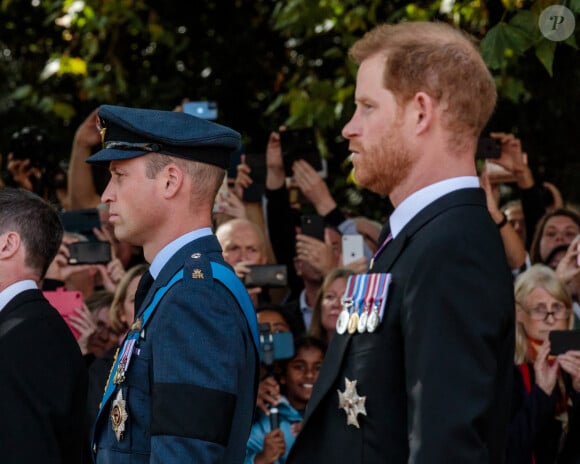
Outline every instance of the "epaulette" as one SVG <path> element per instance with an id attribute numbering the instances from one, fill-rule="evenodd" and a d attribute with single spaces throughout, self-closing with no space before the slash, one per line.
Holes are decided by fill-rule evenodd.
<path id="1" fill-rule="evenodd" d="M 183 277 L 184 285 L 187 287 L 191 285 L 197 286 L 205 284 L 208 285 L 213 285 L 213 275 L 209 255 L 204 253 L 195 252 L 185 259 L 183 270 Z"/>

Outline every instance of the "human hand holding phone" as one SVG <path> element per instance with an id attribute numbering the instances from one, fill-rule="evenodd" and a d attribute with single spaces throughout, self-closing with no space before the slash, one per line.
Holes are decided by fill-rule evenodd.
<path id="1" fill-rule="evenodd" d="M 82 310 L 83 304 L 83 297 L 81 291 L 74 291 L 66 290 L 63 286 L 53 291 L 43 291 L 43 295 L 48 301 L 59 313 L 63 318 L 71 330 L 77 340 L 82 334 L 82 327 L 78 324 L 76 319 L 77 311 Z"/>
<path id="2" fill-rule="evenodd" d="M 298 159 L 304 159 L 317 171 L 322 171 L 323 167 L 321 155 L 317 145 L 316 132 L 313 127 L 300 128 L 288 129 L 280 132 L 280 143 L 285 172 L 286 177 L 293 177 L 292 164 Z"/>

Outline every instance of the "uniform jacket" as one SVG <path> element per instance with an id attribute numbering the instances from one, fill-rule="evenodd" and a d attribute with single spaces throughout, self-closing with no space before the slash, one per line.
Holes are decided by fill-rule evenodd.
<path id="1" fill-rule="evenodd" d="M 88 374 L 79 348 L 70 329 L 60 315 L 48 302 L 39 290 L 26 290 L 13 298 L 0 313 L 0 397 L 2 402 L 0 420 L 0 463 L 7 464 L 47 463 L 52 464 L 80 463 L 82 449 Z"/>
<path id="2" fill-rule="evenodd" d="M 125 382 L 118 386 L 98 418 L 95 427 L 96 463 L 234 463 L 243 461 L 255 406 L 258 356 L 248 324 L 242 311 L 230 291 L 212 277 L 210 260 L 223 263 L 222 251 L 214 235 L 196 239 L 184 247 L 164 266 L 135 316 L 139 318 L 152 299 L 155 292 L 169 281 L 179 269 L 183 268 L 184 278 L 170 289 L 161 300 L 148 324 L 142 332 L 131 359 Z M 125 400 L 128 414 L 124 436 L 118 441 L 113 431 L 110 416 L 112 402 L 120 389 Z"/>
<path id="3" fill-rule="evenodd" d="M 500 236 L 486 208 L 484 192 L 480 189 L 462 189 L 444 195 L 420 211 L 384 249 L 371 272 L 389 272 L 392 276 L 383 321 L 374 333 L 337 334 L 332 340 L 306 411 L 304 424 L 287 461 L 292 464 L 357 463 L 499 464 L 504 461 L 513 371 L 514 327 L 514 303 L 511 277 Z M 366 416 L 358 414 L 359 428 L 347 424 L 345 411 L 339 408 L 337 390 L 345 391 L 345 378 L 356 382 L 357 393 L 365 398 Z"/>

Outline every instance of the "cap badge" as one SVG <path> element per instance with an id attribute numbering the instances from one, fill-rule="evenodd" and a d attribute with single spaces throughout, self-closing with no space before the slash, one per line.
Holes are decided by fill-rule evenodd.
<path id="1" fill-rule="evenodd" d="M 101 118 L 97 116 L 97 119 L 96 126 L 99 132 L 101 139 L 101 143 L 104 147 L 105 141 L 105 136 L 107 129 L 107 128 L 101 125 Z"/>

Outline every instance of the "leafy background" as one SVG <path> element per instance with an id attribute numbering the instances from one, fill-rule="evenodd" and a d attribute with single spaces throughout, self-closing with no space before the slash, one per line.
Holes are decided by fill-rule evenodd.
<path id="1" fill-rule="evenodd" d="M 329 165 L 328 183 L 341 206 L 383 221 L 389 210 L 387 200 L 357 187 L 352 181 L 346 148 L 339 132 L 352 113 L 356 70 L 346 57 L 349 46 L 376 23 L 409 20 L 435 20 L 449 22 L 473 34 L 480 41 L 483 57 L 495 76 L 500 96 L 495 114 L 486 129 L 515 133 L 521 140 L 537 179 L 554 182 L 569 202 L 580 203 L 580 170 L 578 126 L 580 62 L 577 46 L 578 28 L 566 42 L 550 42 L 539 33 L 538 17 L 545 8 L 558 2 L 542 0 L 453 1 L 417 2 L 366 0 L 225 0 L 180 2 L 175 0 L 61 1 L 35 1 L 1 0 L 0 13 L 0 152 L 4 151 L 8 135 L 24 125 L 37 124 L 47 129 L 55 140 L 54 156 L 66 164 L 75 128 L 93 108 L 103 103 L 171 110 L 184 99 L 217 101 L 219 108 L 219 122 L 241 131 L 248 151 L 263 152 L 269 132 L 283 124 L 292 127 L 316 125 L 321 147 Z M 563 2 L 577 16 L 580 11 L 580 0 Z"/>

